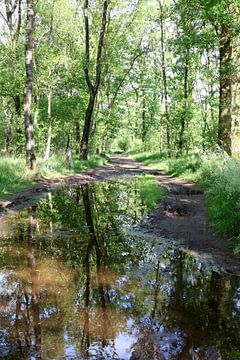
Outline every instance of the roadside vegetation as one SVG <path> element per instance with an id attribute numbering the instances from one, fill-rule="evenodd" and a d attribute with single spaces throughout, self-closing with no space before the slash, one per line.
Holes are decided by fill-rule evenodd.
<path id="1" fill-rule="evenodd" d="M 67 175 L 85 170 L 106 161 L 104 155 L 120 149 L 124 152 L 131 150 L 151 152 L 137 155 L 138 159 L 149 165 L 158 166 L 177 176 L 188 178 L 207 188 L 209 201 L 209 216 L 216 230 L 233 238 L 236 244 L 240 243 L 239 198 L 239 161 L 230 158 L 240 153 L 240 58 L 239 37 L 240 33 L 239 18 L 240 9 L 239 0 L 192 0 L 189 7 L 190 0 L 154 0 L 150 1 L 114 0 L 77 1 L 63 0 L 0 0 L 0 199 L 24 188 L 34 186 L 37 179 Z M 198 149 L 200 153 L 213 152 L 218 149 L 229 155 L 183 155 L 191 149 Z M 168 160 L 155 152 L 171 155 L 178 154 L 180 158 Z M 236 245 L 233 250 L 240 253 L 240 246 Z"/>
<path id="2" fill-rule="evenodd" d="M 208 216 L 215 230 L 219 233 L 227 236 L 232 240 L 230 245 L 234 254 L 240 255 L 240 159 L 232 158 L 222 153 L 214 154 L 191 154 L 177 158 L 171 158 L 169 159 L 165 156 L 158 153 L 142 152 L 144 153 L 131 153 L 132 157 L 148 166 L 153 167 L 156 169 L 163 170 L 175 176 L 193 181 L 198 184 L 206 190 L 208 199 Z"/>
<path id="3" fill-rule="evenodd" d="M 34 171 L 29 170 L 26 166 L 24 158 L 5 157 L 0 157 L 0 199 L 7 198 L 13 193 L 36 186 L 38 180 L 41 180 L 42 177 L 47 178 L 55 178 L 63 176 L 68 176 L 75 173 L 80 173 L 94 167 L 106 164 L 108 161 L 108 156 L 90 156 L 88 160 L 80 160 L 74 156 L 73 159 L 71 168 L 68 167 L 66 163 L 64 154 L 61 155 L 55 155 L 47 160 L 41 159 L 38 160 L 36 168 Z"/>

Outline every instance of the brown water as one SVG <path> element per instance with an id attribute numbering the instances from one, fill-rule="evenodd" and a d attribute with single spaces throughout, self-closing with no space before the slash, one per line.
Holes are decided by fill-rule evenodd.
<path id="1" fill-rule="evenodd" d="M 0 244 L 0 359 L 143 359 L 210 359 L 240 359 L 240 278 L 220 272 L 216 265 L 209 266 L 204 261 L 170 245 L 160 246 L 158 242 L 128 235 L 128 229 L 134 227 L 147 215 L 154 203 L 152 197 L 140 186 L 138 181 L 85 185 L 81 187 L 63 188 L 43 199 L 35 205 L 8 217 Z"/>

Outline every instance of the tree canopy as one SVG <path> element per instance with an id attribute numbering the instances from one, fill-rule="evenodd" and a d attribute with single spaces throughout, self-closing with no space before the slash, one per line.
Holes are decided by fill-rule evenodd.
<path id="1" fill-rule="evenodd" d="M 104 154 L 118 149 L 153 150 L 176 156 L 191 151 L 214 150 L 219 146 L 230 155 L 240 152 L 239 118 L 239 57 L 240 7 L 239 0 L 209 1 L 193 0 L 190 7 L 187 0 L 120 1 L 116 0 L 6 0 L 0 2 L 0 75 L 0 145 L 3 153 L 23 154 L 27 152 L 28 166 L 31 157 L 44 157 L 48 159 L 51 154 L 66 151 L 71 165 L 71 152 L 86 160 L 89 154 Z M 29 64 L 29 50 L 33 56 Z"/>

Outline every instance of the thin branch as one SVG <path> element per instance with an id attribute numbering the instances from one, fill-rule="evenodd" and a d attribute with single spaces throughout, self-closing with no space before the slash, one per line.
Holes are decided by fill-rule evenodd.
<path id="1" fill-rule="evenodd" d="M 97 91 L 100 84 L 101 72 L 101 63 L 102 53 L 104 38 L 107 22 L 107 11 L 109 3 L 109 0 L 105 0 L 104 3 L 103 8 L 102 19 L 102 23 L 99 38 L 97 55 L 96 74 L 96 79 L 94 87 L 95 91 Z"/>

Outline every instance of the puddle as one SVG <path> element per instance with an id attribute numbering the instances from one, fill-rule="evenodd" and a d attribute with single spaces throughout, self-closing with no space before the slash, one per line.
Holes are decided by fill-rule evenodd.
<path id="1" fill-rule="evenodd" d="M 79 187 L 64 187 L 42 199 L 36 205 L 9 216 L 5 225 L 5 234 L 0 241 L 0 359 L 120 359 L 125 360 L 182 359 L 233 360 L 240 359 L 240 278 L 219 272 L 216 267 L 210 266 L 200 258 L 176 248 L 172 244 L 162 247 L 144 238 L 129 235 L 128 230 L 143 220 L 154 206 L 160 194 L 144 179 L 124 182 L 83 185 Z"/>

